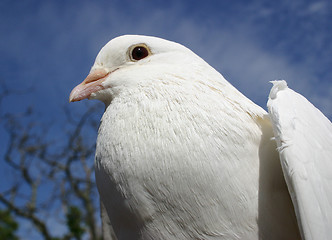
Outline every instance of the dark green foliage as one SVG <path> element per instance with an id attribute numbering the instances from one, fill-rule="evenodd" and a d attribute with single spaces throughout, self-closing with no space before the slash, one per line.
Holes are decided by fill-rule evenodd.
<path id="1" fill-rule="evenodd" d="M 81 238 L 85 231 L 81 224 L 83 222 L 82 218 L 82 214 L 78 207 L 72 206 L 70 206 L 66 215 L 67 221 L 67 225 L 71 234 L 74 238 L 78 240 L 81 239 Z"/>
<path id="2" fill-rule="evenodd" d="M 18 240 L 18 238 L 15 234 L 15 233 L 18 228 L 18 224 L 12 217 L 9 211 L 7 210 L 0 210 L 0 240 Z"/>

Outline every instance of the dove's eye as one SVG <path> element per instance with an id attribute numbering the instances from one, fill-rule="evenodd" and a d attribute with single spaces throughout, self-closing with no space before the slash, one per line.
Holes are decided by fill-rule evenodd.
<path id="1" fill-rule="evenodd" d="M 131 52 L 131 58 L 133 61 L 137 61 L 142 59 L 148 56 L 149 55 L 149 51 L 146 46 L 137 46 L 133 48 Z"/>

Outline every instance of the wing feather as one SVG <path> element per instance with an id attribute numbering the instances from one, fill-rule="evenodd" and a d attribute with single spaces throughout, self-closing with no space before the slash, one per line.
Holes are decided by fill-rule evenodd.
<path id="1" fill-rule="evenodd" d="M 270 93 L 268 104 L 268 108 L 279 153 L 284 175 L 291 195 L 303 240 L 326 240 L 331 239 L 332 233 L 332 124 L 324 115 L 303 96 L 288 88 L 286 81 L 273 81 L 273 86 Z"/>

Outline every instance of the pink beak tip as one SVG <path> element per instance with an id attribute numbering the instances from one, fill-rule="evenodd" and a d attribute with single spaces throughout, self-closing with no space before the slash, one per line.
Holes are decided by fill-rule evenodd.
<path id="1" fill-rule="evenodd" d="M 93 71 L 92 71 L 81 84 L 77 85 L 71 92 L 69 98 L 69 102 L 73 102 L 82 100 L 86 98 L 89 98 L 91 94 L 105 88 L 102 85 L 102 83 L 110 73 L 103 69 L 98 69 Z"/>

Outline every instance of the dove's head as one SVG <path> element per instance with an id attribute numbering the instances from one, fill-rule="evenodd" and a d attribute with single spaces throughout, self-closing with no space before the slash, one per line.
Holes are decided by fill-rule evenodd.
<path id="1" fill-rule="evenodd" d="M 187 77 L 180 74 L 188 74 L 186 67 L 194 66 L 196 62 L 201 64 L 205 62 L 187 48 L 177 43 L 154 37 L 131 35 L 124 35 L 116 38 L 107 43 L 98 54 L 89 74 L 84 81 L 73 89 L 70 95 L 70 102 L 79 101 L 86 98 L 91 99 L 97 99 L 109 104 L 115 96 L 125 88 L 136 87 L 139 85 L 144 86 L 155 83 L 158 81 L 166 81 L 168 75 L 172 74 L 182 79 Z"/>

